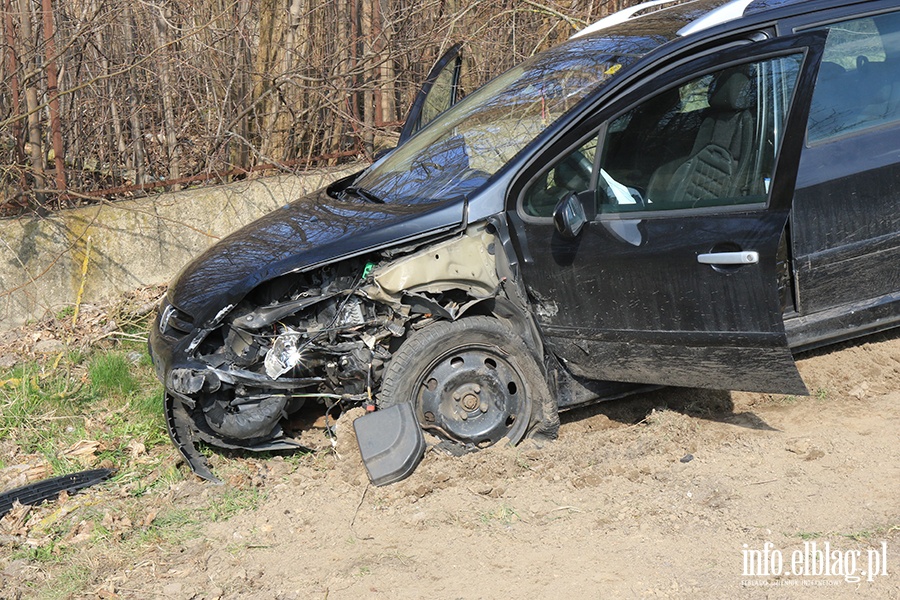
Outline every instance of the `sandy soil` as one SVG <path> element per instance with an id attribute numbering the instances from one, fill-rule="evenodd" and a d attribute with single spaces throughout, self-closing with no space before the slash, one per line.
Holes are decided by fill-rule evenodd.
<path id="1" fill-rule="evenodd" d="M 308 461 L 294 470 L 279 459 L 258 463 L 268 496 L 259 509 L 205 527 L 203 538 L 145 568 L 110 576 L 122 591 L 153 579 L 155 592 L 182 598 L 614 598 L 621 597 L 762 598 L 841 597 L 900 598 L 900 432 L 897 410 L 900 399 L 900 338 L 895 334 L 807 356 L 798 363 L 812 395 L 805 398 L 672 389 L 565 414 L 558 441 L 539 448 L 527 445 L 454 458 L 431 451 L 410 479 L 386 488 L 369 487 L 352 440 L 343 435 L 334 455 Z M 762 550 L 772 573 L 779 551 L 785 568 L 815 567 L 804 553 L 828 546 L 837 577 L 745 574 L 744 556 Z M 869 557 L 881 556 L 886 548 L 887 574 L 869 575 Z M 204 485 L 187 481 L 182 497 L 198 492 Z"/>
<path id="2" fill-rule="evenodd" d="M 297 460 L 244 460 L 242 470 L 226 468 L 233 459 L 214 457 L 215 469 L 228 471 L 232 486 L 257 485 L 266 495 L 260 506 L 224 521 L 203 524 L 202 535 L 179 548 L 151 547 L 127 568 L 106 572 L 98 565 L 98 596 L 129 598 L 257 598 L 261 599 L 464 598 L 900 598 L 900 335 L 892 333 L 802 357 L 798 365 L 812 395 L 804 398 L 672 388 L 564 414 L 559 441 L 539 447 L 497 448 L 456 459 L 431 450 L 411 478 L 383 489 L 369 486 L 348 426 L 352 413 L 340 419 L 337 452 Z M 225 490 L 193 479 L 176 484 L 170 495 L 171 505 L 186 507 Z M 811 556 L 828 545 L 832 576 L 816 575 Z M 747 573 L 745 558 L 762 555 L 771 574 Z M 797 569 L 810 568 L 810 575 L 789 574 L 795 560 Z M 773 575 L 779 555 L 787 574 Z M 868 563 L 886 555 L 886 567 Z"/>

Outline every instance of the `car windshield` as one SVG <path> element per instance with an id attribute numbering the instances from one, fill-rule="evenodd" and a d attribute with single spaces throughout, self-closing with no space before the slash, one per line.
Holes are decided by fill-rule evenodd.
<path id="1" fill-rule="evenodd" d="M 411 204 L 443 200 L 470 193 L 478 189 L 546 128 L 590 93 L 606 82 L 624 67 L 638 59 L 648 48 L 657 46 L 660 41 L 598 37 L 587 37 L 570 41 L 534 57 L 493 80 L 444 113 L 386 158 L 372 166 L 354 185 L 387 202 Z M 624 49 L 636 50 L 625 54 Z"/>

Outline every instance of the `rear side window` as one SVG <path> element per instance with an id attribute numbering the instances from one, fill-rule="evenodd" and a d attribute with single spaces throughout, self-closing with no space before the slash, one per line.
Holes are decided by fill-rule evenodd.
<path id="1" fill-rule="evenodd" d="M 808 127 L 808 142 L 814 143 L 900 120 L 900 13 L 892 13 L 832 24 L 825 28 L 828 32 L 824 55 L 813 94 Z"/>

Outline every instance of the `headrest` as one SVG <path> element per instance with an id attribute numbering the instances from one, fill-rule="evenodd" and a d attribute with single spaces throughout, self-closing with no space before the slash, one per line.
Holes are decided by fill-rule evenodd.
<path id="1" fill-rule="evenodd" d="M 744 72 L 736 70 L 727 70 L 718 75 L 710 88 L 709 95 L 709 103 L 712 108 L 718 110 L 729 110 L 736 111 L 748 109 L 756 103 L 756 96 L 749 77 Z"/>

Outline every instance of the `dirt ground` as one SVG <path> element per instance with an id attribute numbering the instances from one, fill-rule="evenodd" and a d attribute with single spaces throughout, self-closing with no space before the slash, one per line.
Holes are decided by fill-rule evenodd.
<path id="1" fill-rule="evenodd" d="M 410 479 L 381 489 L 369 486 L 345 415 L 339 422 L 336 451 L 298 460 L 279 458 L 245 461 L 243 470 L 225 469 L 233 458 L 214 456 L 214 469 L 228 472 L 231 486 L 250 481 L 264 493 L 259 505 L 223 521 L 203 523 L 201 535 L 176 547 L 150 546 L 124 568 L 108 569 L 99 561 L 91 597 L 204 599 L 513 598 L 900 598 L 900 335 L 893 332 L 801 357 L 798 365 L 812 395 L 800 397 L 671 389 L 564 413 L 559 440 L 539 448 L 528 442 L 516 448 L 496 448 L 455 459 L 431 449 Z M 190 478 L 175 485 L 167 497 L 172 506 L 190 507 L 227 490 Z M 822 573 L 821 550 L 828 556 L 829 577 Z"/>
<path id="2" fill-rule="evenodd" d="M 335 456 L 299 468 L 285 478 L 267 478 L 268 499 L 256 510 L 207 527 L 204 536 L 174 556 L 160 557 L 150 565 L 110 577 L 121 589 L 142 587 L 154 579 L 154 590 L 172 597 L 311 598 L 433 598 L 800 597 L 900 597 L 900 432 L 897 409 L 900 404 L 900 340 L 896 335 L 803 358 L 799 366 L 812 395 L 804 398 L 672 389 L 566 414 L 558 441 L 541 448 L 496 449 L 456 459 L 431 451 L 410 479 L 384 488 L 369 487 L 350 435 L 342 435 Z M 744 576 L 744 550 L 763 550 L 769 541 L 773 560 L 763 561 L 775 571 L 775 549 L 790 557 L 795 550 L 829 547 L 830 553 L 862 550 L 855 574 L 848 574 L 850 559 L 837 561 L 845 577 Z M 864 576 L 856 583 L 844 581 L 868 569 L 868 549 L 882 550 L 886 541 L 888 575 Z M 204 485 L 188 481 L 182 494 L 198 493 Z"/>

